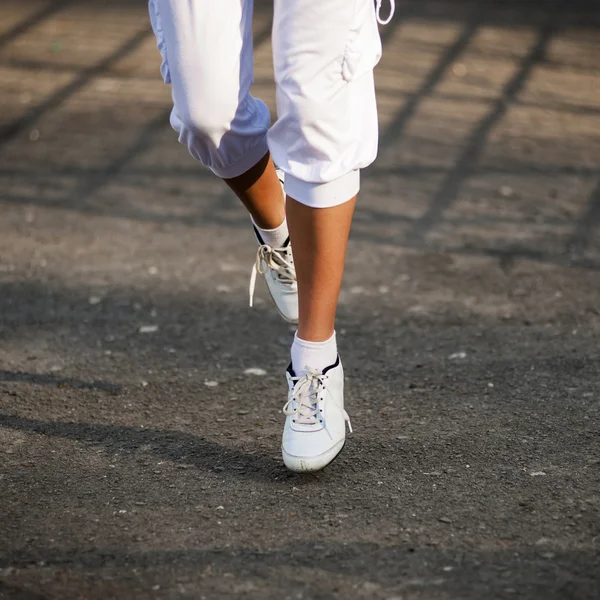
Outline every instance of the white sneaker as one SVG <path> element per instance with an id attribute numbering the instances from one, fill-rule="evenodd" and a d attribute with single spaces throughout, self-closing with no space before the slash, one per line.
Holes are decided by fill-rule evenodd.
<path id="1" fill-rule="evenodd" d="M 344 386 L 343 368 L 338 355 L 337 362 L 321 372 L 310 369 L 306 375 L 296 377 L 290 364 L 286 373 L 289 389 L 288 400 L 283 409 L 286 418 L 282 442 L 282 457 L 287 468 L 296 472 L 309 472 L 323 469 L 338 455 L 344 446 L 346 423 L 352 433 L 349 416 L 344 408 L 343 390 Z"/>
<path id="2" fill-rule="evenodd" d="M 260 235 L 255 228 L 256 235 L 261 243 L 258 249 L 255 264 L 253 265 L 249 287 L 250 307 L 252 307 L 256 281 L 258 273 L 264 275 L 268 290 L 282 318 L 291 323 L 298 323 L 298 294 L 296 276 L 291 245 L 289 237 L 282 248 L 274 248 L 261 241 Z M 283 171 L 277 170 L 278 177 L 283 188 Z"/>
<path id="3" fill-rule="evenodd" d="M 253 307 L 253 297 L 258 273 L 264 275 L 268 290 L 282 318 L 291 323 L 298 323 L 298 294 L 296 277 L 291 246 L 288 239 L 287 246 L 280 248 L 274 248 L 265 244 L 261 244 L 258 249 L 255 264 L 253 265 L 249 289 L 250 300 L 249 305 Z"/>

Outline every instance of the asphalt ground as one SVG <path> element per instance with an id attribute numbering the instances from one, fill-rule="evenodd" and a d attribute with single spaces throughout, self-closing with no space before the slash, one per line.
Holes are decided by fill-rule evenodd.
<path id="1" fill-rule="evenodd" d="M 386 52 L 377 70 L 382 146 L 377 163 L 366 171 L 352 235 L 337 328 L 346 375 L 347 405 L 355 431 L 338 460 L 320 474 L 300 476 L 285 471 L 279 453 L 291 328 L 280 320 L 263 286 L 255 309 L 248 309 L 247 286 L 256 244 L 246 215 L 230 192 L 189 157 L 167 124 L 171 98 L 158 73 L 159 60 L 143 1 L 65 2 L 3 0 L 0 11 L 0 599 L 310 599 L 361 598 L 395 600 L 596 599 L 600 596 L 600 458 L 599 411 L 600 347 L 600 9 L 591 2 L 401 1 L 393 24 L 382 30 Z M 269 2 L 256 5 L 256 94 L 273 106 Z"/>

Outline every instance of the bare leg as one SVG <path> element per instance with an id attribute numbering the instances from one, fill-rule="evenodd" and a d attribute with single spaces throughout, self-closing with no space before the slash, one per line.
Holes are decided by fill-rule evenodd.
<path id="1" fill-rule="evenodd" d="M 277 176 L 273 162 L 268 152 L 259 163 L 240 176 L 230 179 L 224 179 L 225 183 L 232 189 L 248 210 L 257 226 L 264 229 L 274 229 L 280 226 L 285 218 L 285 204 L 281 185 Z"/>
<path id="2" fill-rule="evenodd" d="M 356 201 L 356 197 L 343 204 L 328 208 L 311 208 L 288 197 L 287 204 L 288 226 L 290 233 L 298 282 L 299 306 L 299 316 L 298 335 L 301 339 L 315 342 L 328 340 L 333 334 L 336 310 L 342 279 L 348 238 Z"/>

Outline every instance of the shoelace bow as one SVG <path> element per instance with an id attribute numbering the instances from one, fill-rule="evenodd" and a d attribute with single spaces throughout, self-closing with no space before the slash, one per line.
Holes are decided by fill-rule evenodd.
<path id="1" fill-rule="evenodd" d="M 295 384 L 292 393 L 283 408 L 283 413 L 287 416 L 292 416 L 296 415 L 296 422 L 301 424 L 312 425 L 316 424 L 318 419 L 319 411 L 318 405 L 320 397 L 320 393 L 324 388 L 324 383 L 327 377 L 320 372 L 307 366 L 307 373 L 300 377 L 293 377 L 292 380 Z M 348 413 L 342 408 L 343 417 L 348 424 L 349 432 L 352 433 L 352 427 Z M 296 402 L 296 408 L 292 407 Z"/>
<path id="2" fill-rule="evenodd" d="M 288 248 L 273 248 L 268 245 L 264 244 L 258 247 L 256 260 L 252 268 L 249 290 L 249 306 L 253 307 L 253 300 L 257 276 L 259 273 L 264 275 L 268 269 L 275 271 L 278 279 L 282 284 L 290 285 L 296 282 L 296 276 L 295 269 L 291 255 Z"/>
<path id="3" fill-rule="evenodd" d="M 381 12 L 383 0 L 376 0 L 377 21 L 382 25 L 387 25 L 392 19 L 394 15 L 395 11 L 395 0 L 389 0 L 390 4 L 390 12 L 387 19 L 382 19 Z"/>

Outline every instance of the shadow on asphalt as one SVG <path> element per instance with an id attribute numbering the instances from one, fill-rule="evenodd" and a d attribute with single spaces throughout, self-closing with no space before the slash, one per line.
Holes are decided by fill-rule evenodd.
<path id="1" fill-rule="evenodd" d="M 0 173 L 8 185 L 0 194 L 36 265 L 36 247 L 61 248 L 62 218 L 77 215 L 64 229 L 71 244 L 78 227 L 98 216 L 97 249 L 108 252 L 113 236 L 138 237 L 127 251 L 169 256 L 160 277 L 143 279 L 139 254 L 131 260 L 132 284 L 110 283 L 110 258 L 87 255 L 89 271 L 67 270 L 78 259 L 58 252 L 45 272 L 24 259 L 0 286 L 0 350 L 10 363 L 0 369 L 0 435 L 6 442 L 1 491 L 6 497 L 6 534 L 0 545 L 0 597 L 43 600 L 49 576 L 52 598 L 81 591 L 67 579 L 91 575 L 93 598 L 133 598 L 138 580 L 109 581 L 139 569 L 146 586 L 158 575 L 165 593 L 179 594 L 180 576 L 189 578 L 191 599 L 205 584 L 205 569 L 215 569 L 211 585 L 231 598 L 225 574 L 299 591 L 321 598 L 350 597 L 366 581 L 361 597 L 584 599 L 598 598 L 598 384 L 600 373 L 597 337 L 600 204 L 600 167 L 589 159 L 595 147 L 572 123 L 600 115 L 594 101 L 559 94 L 552 76 L 533 94 L 526 93 L 539 70 L 582 76 L 581 91 L 597 71 L 597 2 L 425 1 L 400 1 L 395 21 L 382 31 L 386 53 L 377 83 L 391 113 L 381 132 L 380 161 L 364 173 L 364 203 L 358 207 L 352 236 L 360 245 L 361 259 L 348 270 L 360 274 L 362 288 L 339 309 L 340 344 L 347 360 L 348 401 L 356 432 L 333 470 L 301 478 L 285 471 L 278 456 L 285 367 L 291 333 L 270 308 L 246 309 L 246 274 L 227 273 L 231 295 L 218 295 L 210 277 L 195 277 L 194 264 L 182 275 L 169 272 L 183 253 L 163 237 L 223 235 L 235 237 L 249 222 L 233 197 L 185 156 L 168 125 L 168 100 L 158 94 L 145 106 L 142 96 L 92 88 L 99 79 L 152 87 L 159 77 L 125 63 L 153 39 L 139 0 L 37 2 L 29 14 L 0 36 L 0 50 L 29 35 L 44 49 L 55 41 L 51 20 L 74 8 L 100 17 L 104 10 L 138 10 L 118 32 L 120 43 L 90 60 L 49 51 L 32 57 L 9 51 L 0 57 L 0 67 L 65 81 L 0 121 L 0 148 L 11 161 Z M 536 132 L 533 116 L 548 127 L 559 117 L 574 128 L 538 140 L 529 154 L 510 144 Z M 464 59 L 500 64 L 498 79 L 473 73 L 458 86 L 449 74 Z M 417 32 L 409 47 L 430 57 L 412 70 L 394 53 L 410 27 Z M 272 2 L 257 0 L 256 47 L 268 45 Z M 520 30 L 528 43 L 516 50 L 491 34 Z M 18 208 L 54 209 L 24 225 Z M 423 27 L 448 25 L 445 43 L 423 33 Z M 155 334 L 139 333 L 154 308 Z M 267 367 L 264 378 L 247 378 L 245 368 Z M 445 103 L 461 114 L 433 119 Z M 416 80 L 414 86 L 397 86 L 399 75 Z M 87 92 L 100 103 L 74 102 Z M 39 144 L 28 136 L 42 122 Z M 156 247 L 146 240 L 154 233 L 164 235 Z M 522 110 L 531 111 L 523 121 L 509 119 Z M 495 138 L 500 122 L 509 132 Z M 288 543 L 290 535 L 313 537 Z M 564 53 L 552 53 L 558 39 Z M 104 296 L 90 304 L 99 287 Z"/>
<path id="2" fill-rule="evenodd" d="M 87 444 L 107 446 L 112 449 L 137 450 L 143 447 L 150 447 L 152 453 L 159 458 L 192 466 L 204 471 L 213 471 L 216 465 L 219 474 L 225 470 L 220 464 L 227 464 L 227 474 L 247 478 L 269 481 L 285 473 L 280 461 L 254 453 L 248 453 L 218 444 L 184 432 L 86 423 L 72 423 L 47 421 L 0 415 L 0 426 L 21 431 L 74 440 Z"/>
<path id="3" fill-rule="evenodd" d="M 433 96 L 451 68 L 487 26 L 529 27 L 535 34 L 529 50 L 516 58 L 516 67 L 492 99 L 480 119 L 475 122 L 458 148 L 448 148 L 445 154 L 453 157 L 451 165 L 441 171 L 435 186 L 428 190 L 427 204 L 420 215 L 408 218 L 408 227 L 393 236 L 385 236 L 377 229 L 354 232 L 355 239 L 410 248 L 428 248 L 430 235 L 448 224 L 458 230 L 460 224 L 447 219 L 471 178 L 501 173 L 514 176 L 524 172 L 532 176 L 544 171 L 554 177 L 561 172 L 596 178 L 600 175 L 596 168 L 586 172 L 585 165 L 554 164 L 550 167 L 517 159 L 509 166 L 480 164 L 494 130 L 512 108 L 522 106 L 521 96 L 537 67 L 579 68 L 570 64 L 555 64 L 548 54 L 555 36 L 569 27 L 581 27 L 589 32 L 600 26 L 600 11 L 596 3 L 556 1 L 525 3 L 513 1 L 473 2 L 459 0 L 420 2 L 410 0 L 399 4 L 397 17 L 383 32 L 384 44 L 388 43 L 403 26 L 415 22 L 454 22 L 462 24 L 455 41 L 449 44 L 422 79 L 416 90 L 406 95 L 393 117 L 381 133 L 381 150 L 378 164 L 365 172 L 366 185 L 407 172 L 410 178 L 424 177 L 418 166 L 394 159 L 394 150 L 426 100 Z M 4 193 L 0 201 L 9 204 L 65 209 L 86 214 L 160 223 L 180 223 L 193 227 L 215 225 L 226 221 L 229 226 L 246 226 L 246 220 L 224 217 L 223 209 L 229 207 L 226 191 L 193 214 L 180 215 L 163 211 L 159 213 L 137 201 L 132 207 L 123 202 L 107 204 L 94 198 L 99 192 L 117 181 L 128 181 L 136 198 L 144 193 L 140 178 L 189 177 L 200 186 L 211 175 L 196 168 L 165 170 L 139 168 L 135 161 L 151 148 L 162 143 L 161 135 L 169 130 L 167 108 L 148 120 L 129 145 L 116 151 L 107 164 L 99 169 L 51 165 L 45 174 L 42 165 L 22 175 L 29 182 L 38 180 L 41 189 L 58 177 L 74 178 L 75 184 L 64 194 L 22 196 L 15 193 Z M 479 239 L 473 244 L 447 242 L 443 250 L 477 256 L 497 256 L 506 263 L 522 258 L 550 264 L 571 265 L 593 270 L 600 270 L 600 258 L 588 254 L 600 223 L 600 183 L 600 179 L 579 212 L 561 220 L 560 226 L 570 226 L 572 230 L 566 237 L 562 249 L 549 252 L 536 247 L 534 242 L 516 243 L 510 240 L 491 248 Z M 98 76 L 112 73 L 111 69 L 124 58 L 138 50 L 153 34 L 142 24 L 123 44 L 97 63 L 80 70 L 71 81 L 17 118 L 0 126 L 0 145 L 8 143 L 30 130 L 33 125 L 66 103 Z M 0 39 L 0 44 L 6 44 L 64 10 L 83 3 L 58 1 L 44 7 L 17 24 Z M 265 21 L 256 35 L 256 45 L 267 43 L 269 36 L 271 2 L 257 2 L 256 12 Z M 356 214 L 377 224 L 403 217 L 386 207 L 379 218 L 362 204 Z M 547 110 L 586 111 L 586 106 L 563 106 L 550 102 Z M 87 10 L 101 10 L 105 2 L 86 2 Z M 39 64 L 28 66 L 33 70 L 53 67 Z M 122 6 L 130 8 L 138 3 L 126 2 Z M 504 221 L 498 217 L 494 220 L 499 227 Z M 12 168 L 5 175 L 16 173 Z"/>
<path id="4" fill-rule="evenodd" d="M 214 550 L 203 548 L 175 550 L 125 551 L 116 548 L 96 551 L 41 549 L 33 553 L 15 552 L 9 566 L 20 569 L 33 567 L 42 559 L 47 567 L 109 572 L 113 569 L 167 570 L 177 568 L 179 572 L 211 570 L 229 573 L 239 579 L 253 577 L 268 580 L 277 572 L 277 585 L 281 588 L 295 587 L 293 575 L 289 579 L 279 570 L 293 565 L 295 569 L 312 569 L 317 563 L 325 574 L 370 581 L 375 570 L 379 587 L 414 593 L 422 589 L 443 598 L 485 598 L 488 592 L 487 579 L 501 577 L 505 580 L 506 597 L 517 593 L 528 598 L 593 598 L 597 590 L 594 574 L 598 556 L 594 550 L 558 552 L 540 568 L 540 554 L 549 554 L 543 550 L 515 552 L 515 548 L 491 549 L 463 555 L 452 548 L 414 547 L 409 544 L 331 543 L 324 540 L 318 544 L 298 542 L 275 551 L 264 551 L 241 547 Z M 319 598 L 335 598 L 317 585 L 306 582 L 303 588 L 304 593 L 318 594 Z M 0 582 L 0 592 L 16 589 Z M 34 595 L 21 597 L 31 600 L 46 597 Z M 465 580 L 472 582 L 465 593 Z"/>
<path id="5" fill-rule="evenodd" d="M 75 389 L 84 389 L 97 390 L 114 393 L 118 393 L 123 390 L 121 386 L 104 381 L 93 381 L 87 382 L 76 378 L 68 377 L 62 377 L 51 374 L 30 373 L 17 371 L 13 372 L 5 370 L 0 370 L 0 382 L 19 382 L 28 383 L 36 385 L 49 385 L 57 387 L 67 387 Z"/>

